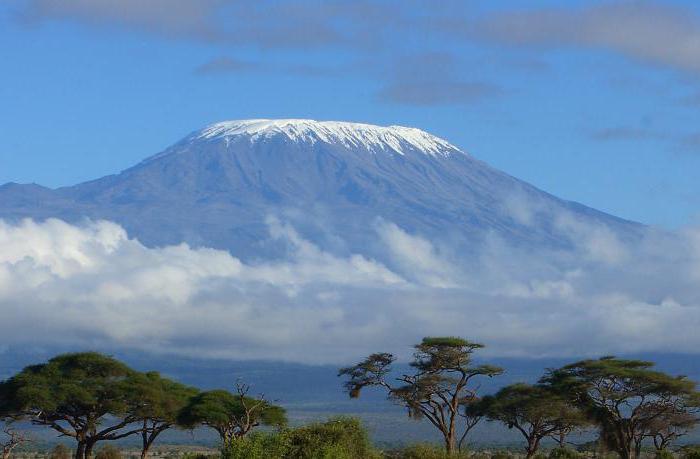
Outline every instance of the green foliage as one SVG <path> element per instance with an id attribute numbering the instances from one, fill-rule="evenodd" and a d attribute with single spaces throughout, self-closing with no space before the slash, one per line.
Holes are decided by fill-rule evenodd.
<path id="1" fill-rule="evenodd" d="M 503 451 L 497 451 L 491 455 L 491 459 L 511 459 L 511 454 Z"/>
<path id="2" fill-rule="evenodd" d="M 189 401 L 193 397 L 199 392 L 196 388 L 189 387 L 161 376 L 158 372 L 149 372 L 145 373 L 137 373 L 123 383 L 124 391 L 133 394 L 138 394 L 138 397 L 130 397 L 128 411 L 136 420 L 157 420 L 162 423 L 175 423 L 179 413 Z"/>
<path id="3" fill-rule="evenodd" d="M 94 459 L 121 459 L 122 455 L 119 449 L 113 445 L 108 443 L 100 448 L 96 454 Z"/>
<path id="4" fill-rule="evenodd" d="M 414 370 L 413 374 L 406 374 L 397 378 L 393 383 L 386 379 L 391 371 L 391 365 L 395 359 L 392 354 L 382 353 L 373 354 L 357 365 L 341 369 L 338 374 L 349 378 L 343 385 L 351 398 L 358 397 L 362 389 L 369 386 L 381 387 L 388 392 L 388 397 L 406 407 L 409 417 L 416 419 L 427 418 L 443 435 L 446 449 L 451 453 L 458 449 L 458 440 L 464 432 L 458 432 L 459 418 L 466 417 L 472 422 L 478 422 L 479 417 L 463 412 L 464 408 L 473 403 L 477 398 L 476 389 L 469 385 L 473 378 L 481 376 L 491 377 L 503 373 L 502 369 L 492 365 L 472 365 L 472 355 L 475 350 L 483 348 L 483 345 L 454 337 L 427 337 L 415 346 L 414 358 L 410 364 Z M 473 423 L 468 423 L 466 429 L 473 427 Z"/>
<path id="5" fill-rule="evenodd" d="M 62 354 L 45 363 L 27 367 L 0 385 L 0 416 L 30 419 L 34 424 L 48 426 L 64 436 L 74 438 L 78 443 L 77 450 L 80 457 L 88 454 L 85 444 L 93 446 L 100 441 L 121 438 L 120 430 L 134 421 L 128 417 L 128 409 L 133 404 L 130 399 L 139 397 L 139 393 L 129 389 L 130 380 L 138 374 L 116 359 L 94 352 Z"/>
<path id="6" fill-rule="evenodd" d="M 275 426 L 280 427 L 285 425 L 287 421 L 285 410 L 264 400 L 248 397 L 243 394 L 233 394 L 224 390 L 214 390 L 206 392 L 202 392 L 191 398 L 178 415 L 178 424 L 190 428 L 200 424 L 214 428 L 220 435 L 224 444 L 236 438 L 246 435 L 250 429 L 259 425 Z"/>
<path id="7" fill-rule="evenodd" d="M 458 453 L 448 454 L 444 447 L 432 444 L 425 443 L 421 443 L 408 446 L 391 454 L 391 459 L 466 459 L 471 456 L 467 453 Z"/>
<path id="8" fill-rule="evenodd" d="M 303 459 L 354 459 L 378 457 L 373 450 L 367 433 L 359 420 L 347 417 L 337 417 L 322 423 L 316 423 L 289 431 L 289 451 L 287 457 Z"/>
<path id="9" fill-rule="evenodd" d="M 474 343 L 459 337 L 426 337 L 422 339 L 420 346 L 431 347 L 454 347 L 454 348 L 471 346 L 475 345 L 478 347 L 483 347 L 483 345 Z"/>
<path id="10" fill-rule="evenodd" d="M 479 366 L 471 366 L 472 355 L 475 351 L 484 347 L 484 345 L 478 343 L 474 343 L 461 338 L 451 337 L 425 337 L 421 343 L 415 346 L 414 360 L 410 364 L 419 371 L 430 372 L 459 371 L 464 370 L 490 376 L 496 375 L 502 373 L 502 369 L 497 367 L 485 365 Z"/>
<path id="11" fill-rule="evenodd" d="M 282 431 L 277 433 L 267 432 L 255 432 L 248 436 L 227 442 L 222 449 L 221 455 L 221 459 L 280 459 L 285 458 L 289 448 L 289 436 L 287 432 Z"/>
<path id="12" fill-rule="evenodd" d="M 132 394 L 128 399 L 127 415 L 136 423 L 148 426 L 148 430 L 142 433 L 142 453 L 146 454 L 161 433 L 177 424 L 179 414 L 193 397 L 199 393 L 198 389 L 184 385 L 163 377 L 158 372 L 148 372 L 146 373 L 138 373 L 125 381 L 123 385 L 125 392 Z"/>
<path id="13" fill-rule="evenodd" d="M 268 432 L 256 433 L 227 442 L 222 449 L 222 459 L 285 459 L 289 458 L 300 459 L 365 459 L 380 458 L 379 454 L 372 449 L 366 432 L 358 420 L 344 417 L 331 419 L 323 423 L 317 423 L 290 430 L 284 430 L 273 433 Z"/>
<path id="14" fill-rule="evenodd" d="M 161 432 L 173 425 L 180 410 L 197 391 L 162 377 L 157 373 L 138 373 L 114 358 L 93 352 L 58 355 L 46 363 L 27 367 L 0 385 L 0 415 L 29 419 L 35 424 L 49 426 L 64 436 L 73 437 L 78 443 L 77 451 L 83 456 L 83 446 L 99 444 L 102 440 L 114 440 L 140 432 L 133 426 L 148 421 L 149 428 L 145 443 L 149 446 Z"/>
<path id="15" fill-rule="evenodd" d="M 58 444 L 50 451 L 48 455 L 49 459 L 70 459 L 72 455 L 72 451 L 66 445 L 62 444 Z"/>
<path id="16" fill-rule="evenodd" d="M 549 459 L 577 459 L 581 458 L 581 454 L 576 451 L 569 448 L 555 448 L 550 451 L 549 456 L 548 454 Z"/>
<path id="17" fill-rule="evenodd" d="M 635 448 L 635 438 L 652 433 L 664 434 L 670 428 L 674 428 L 673 423 L 698 404 L 698 394 L 695 388 L 697 384 L 683 376 L 674 377 L 652 369 L 653 363 L 647 361 L 618 359 L 614 357 L 605 357 L 595 360 L 583 360 L 550 372 L 542 381 L 548 383 L 561 394 L 575 402 L 600 429 L 600 437 L 603 445 L 619 454 L 621 458 L 626 459 L 637 455 Z M 658 425 L 666 418 L 666 425 Z M 673 412 L 673 416 L 666 416 L 669 412 Z"/>
<path id="18" fill-rule="evenodd" d="M 581 412 L 565 398 L 545 385 L 533 385 L 518 383 L 503 388 L 494 395 L 485 397 L 469 409 L 475 412 L 481 412 L 490 419 L 500 421 L 510 428 L 514 428 L 521 432 L 526 441 L 526 451 L 529 457 L 536 453 L 542 439 L 560 432 L 567 432 L 573 428 L 584 423 L 585 419 Z"/>
<path id="19" fill-rule="evenodd" d="M 126 408 L 122 384 L 125 379 L 135 374 L 130 368 L 113 358 L 92 352 L 58 355 L 44 364 L 29 366 L 0 386 L 0 414 L 5 415 L 24 414 L 29 411 L 40 412 L 46 415 L 62 417 L 67 413 L 78 413 L 82 415 L 88 412 L 96 412 L 99 417 L 108 413 L 116 415 L 122 414 Z"/>
<path id="20" fill-rule="evenodd" d="M 380 385 L 384 378 L 388 375 L 391 370 L 391 364 L 395 361 L 395 357 L 391 354 L 387 353 L 376 353 L 371 355 L 355 366 L 343 368 L 339 370 L 338 376 L 347 376 L 348 380 L 343 385 L 351 398 L 358 398 L 363 387 Z"/>

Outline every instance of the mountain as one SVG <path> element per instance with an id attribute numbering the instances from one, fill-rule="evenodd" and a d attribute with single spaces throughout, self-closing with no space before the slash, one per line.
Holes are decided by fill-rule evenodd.
<path id="1" fill-rule="evenodd" d="M 565 248 L 571 241 L 561 229 L 561 215 L 591 224 L 601 225 L 624 237 L 640 232 L 642 226 L 553 196 L 485 164 L 446 141 L 419 129 L 396 126 L 384 127 L 354 123 L 301 120 L 248 120 L 217 123 L 194 132 L 160 153 L 120 173 L 73 186 L 53 190 L 37 185 L 6 184 L 0 187 L 0 218 L 9 219 L 58 217 L 72 222 L 88 218 L 114 220 L 148 246 L 181 243 L 226 249 L 245 259 L 278 256 L 284 249 L 269 238 L 268 219 L 273 216 L 291 224 L 302 236 L 335 253 L 359 252 L 376 256 L 381 248 L 375 230 L 378 219 L 394 223 L 411 234 L 451 241 L 457 249 L 471 251 L 487 237 L 498 236 L 512 244 L 530 247 Z"/>

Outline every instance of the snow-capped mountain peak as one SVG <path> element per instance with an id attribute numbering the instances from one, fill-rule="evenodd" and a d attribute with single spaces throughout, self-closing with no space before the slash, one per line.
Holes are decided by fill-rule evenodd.
<path id="1" fill-rule="evenodd" d="M 321 142 L 339 145 L 354 149 L 361 148 L 372 152 L 383 151 L 394 152 L 403 155 L 409 148 L 433 156 L 448 156 L 455 153 L 462 153 L 459 149 L 445 140 L 416 128 L 397 126 L 386 127 L 367 124 L 332 121 L 320 121 L 301 119 L 253 119 L 220 122 L 208 126 L 192 135 L 191 139 L 230 139 L 234 137 L 245 136 L 252 142 L 275 136 L 282 135 L 297 143 L 312 143 Z"/>

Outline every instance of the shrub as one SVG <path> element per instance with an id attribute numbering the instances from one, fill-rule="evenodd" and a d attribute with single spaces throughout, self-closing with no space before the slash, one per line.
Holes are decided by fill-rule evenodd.
<path id="1" fill-rule="evenodd" d="M 581 457 L 579 453 L 571 449 L 567 448 L 563 448 L 559 447 L 561 448 L 556 448 L 552 450 L 549 454 L 549 459 L 577 459 Z"/>
<path id="2" fill-rule="evenodd" d="M 122 456 L 118 448 L 113 445 L 108 443 L 100 448 L 96 455 L 95 454 L 95 459 L 121 459 Z"/>
<path id="3" fill-rule="evenodd" d="M 452 455 L 448 455 L 444 447 L 431 444 L 422 444 L 415 444 L 404 448 L 396 452 L 395 458 L 398 459 L 465 459 L 470 456 L 466 453 L 456 453 Z"/>
<path id="4" fill-rule="evenodd" d="M 49 455 L 49 459 L 70 459 L 72 456 L 72 452 L 70 448 L 63 444 L 58 444 L 50 451 Z"/>
<path id="5" fill-rule="evenodd" d="M 358 419 L 346 417 L 335 417 L 323 423 L 315 423 L 289 431 L 288 436 L 289 445 L 288 457 L 303 459 L 361 459 L 379 457 L 378 453 L 373 450 L 367 433 Z"/>
<path id="6" fill-rule="evenodd" d="M 380 458 L 379 454 L 373 450 L 366 432 L 358 420 L 352 418 L 338 417 L 323 423 L 315 423 L 295 429 L 281 431 L 274 433 L 257 432 L 245 437 L 234 440 L 222 448 L 222 459 L 285 459 L 289 458 L 300 459 L 365 459 Z"/>
<path id="7" fill-rule="evenodd" d="M 278 433 L 255 432 L 246 437 L 240 438 L 230 442 L 223 447 L 221 458 L 224 459 L 282 459 L 286 457 L 289 449 L 288 438 L 288 433 L 283 431 Z"/>

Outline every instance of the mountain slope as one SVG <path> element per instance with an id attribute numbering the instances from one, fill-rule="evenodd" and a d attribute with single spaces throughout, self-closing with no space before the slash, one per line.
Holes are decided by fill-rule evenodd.
<path id="1" fill-rule="evenodd" d="M 565 248 L 571 242 L 561 227 L 562 216 L 605 227 L 622 237 L 630 237 L 641 230 L 641 226 L 577 204 L 559 199 L 484 164 L 444 140 L 417 129 L 401 127 L 382 127 L 363 124 L 304 120 L 249 120 L 218 123 L 193 133 L 166 150 L 121 173 L 69 187 L 52 190 L 34 185 L 9 184 L 0 187 L 0 219 L 60 217 L 72 222 L 87 217 L 113 220 L 123 225 L 131 235 L 150 245 L 182 243 L 228 249 L 244 258 L 279 256 L 283 249 L 270 240 L 267 221 L 270 215 L 289 222 L 306 238 L 335 253 L 358 252 L 376 256 L 381 248 L 374 229 L 378 219 L 392 222 L 407 231 L 432 239 L 449 240 L 457 249 L 469 251 L 481 244 L 486 237 L 500 237 L 512 244 L 529 247 Z"/>

